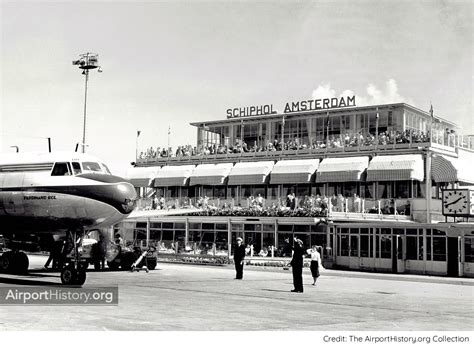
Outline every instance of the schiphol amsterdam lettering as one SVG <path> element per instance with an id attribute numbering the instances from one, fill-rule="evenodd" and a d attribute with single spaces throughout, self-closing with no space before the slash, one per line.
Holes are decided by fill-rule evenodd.
<path id="1" fill-rule="evenodd" d="M 319 110 L 323 109 L 338 108 L 355 106 L 355 96 L 346 96 L 348 97 L 333 98 L 329 98 L 310 100 L 287 103 L 284 110 L 284 113 L 298 112 L 303 111 Z"/>
<path id="2" fill-rule="evenodd" d="M 336 108 L 351 107 L 356 106 L 355 96 L 338 97 L 320 99 L 306 100 L 294 102 L 286 102 L 284 109 L 284 113 L 292 113 L 297 112 L 318 110 Z M 255 116 L 264 115 L 277 114 L 273 107 L 273 104 L 265 104 L 267 105 L 252 106 L 237 108 L 230 108 L 226 110 L 227 118 L 234 118 Z"/>
<path id="3" fill-rule="evenodd" d="M 273 106 L 271 103 L 270 105 L 252 106 L 239 108 L 235 108 L 227 109 L 227 118 L 232 118 L 243 117 L 263 115 L 276 114 L 277 112 L 273 110 Z"/>

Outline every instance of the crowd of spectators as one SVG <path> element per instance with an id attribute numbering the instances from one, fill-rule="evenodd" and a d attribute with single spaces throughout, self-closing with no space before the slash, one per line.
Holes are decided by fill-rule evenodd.
<path id="1" fill-rule="evenodd" d="M 202 210 L 194 214 L 204 216 L 263 216 L 284 217 L 288 216 L 315 217 L 326 217 L 330 212 L 372 213 L 391 214 L 410 215 L 410 206 L 409 202 L 405 200 L 385 199 L 378 201 L 370 200 L 371 204 L 367 203 L 355 193 L 350 197 L 345 197 L 341 194 L 334 194 L 330 197 L 323 195 L 306 195 L 301 198 L 297 198 L 294 193 L 289 192 L 285 200 L 272 200 L 268 201 L 259 194 L 256 196 L 250 196 L 243 205 L 240 203 L 235 204 L 234 201 L 210 199 L 206 196 L 195 198 L 196 199 L 186 197 L 179 200 L 154 197 L 149 204 L 145 202 L 141 204 L 141 209 L 150 210 L 166 210 L 184 208 L 197 208 Z"/>
<path id="2" fill-rule="evenodd" d="M 430 138 L 429 133 L 408 130 L 403 132 L 395 131 L 381 131 L 378 135 L 370 133 L 364 135 L 362 132 L 349 134 L 331 135 L 324 140 L 312 140 L 311 143 L 305 143 L 297 137 L 286 141 L 281 141 L 276 138 L 273 142 L 269 141 L 266 145 L 258 145 L 255 141 L 252 145 L 244 141 L 239 140 L 233 145 L 214 144 L 206 145 L 199 149 L 190 145 L 178 146 L 175 152 L 172 148 L 149 147 L 146 151 L 139 154 L 139 159 L 152 159 L 172 157 L 186 157 L 204 155 L 209 155 L 230 154 L 252 152 L 267 152 L 287 150 L 298 150 L 335 148 L 354 147 L 363 147 L 379 145 L 390 145 L 408 143 L 422 143 L 429 142 Z"/>

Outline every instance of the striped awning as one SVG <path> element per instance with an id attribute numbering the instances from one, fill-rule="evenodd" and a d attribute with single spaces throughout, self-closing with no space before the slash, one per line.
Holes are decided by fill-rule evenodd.
<path id="1" fill-rule="evenodd" d="M 228 185 L 244 185 L 261 184 L 265 183 L 267 177 L 271 171 L 274 165 L 274 161 L 261 161 L 259 162 L 241 162 L 236 164 L 231 170 L 228 177 Z"/>
<path id="2" fill-rule="evenodd" d="M 433 180 L 438 183 L 451 183 L 458 182 L 470 184 L 474 184 L 474 172 L 469 161 L 458 158 L 453 158 L 445 156 L 440 155 L 432 156 L 431 167 L 431 175 Z"/>
<path id="3" fill-rule="evenodd" d="M 223 163 L 219 164 L 201 164 L 197 166 L 193 171 L 190 177 L 190 185 L 223 185 L 229 173 L 233 166 L 233 163 Z"/>
<path id="4" fill-rule="evenodd" d="M 286 160 L 278 161 L 274 166 L 271 172 L 270 181 L 271 184 L 300 183 L 310 183 L 314 174 L 316 170 L 319 166 L 319 159 L 312 159 L 310 160 Z"/>
<path id="5" fill-rule="evenodd" d="M 377 156 L 372 159 L 367 170 L 367 181 L 394 181 L 413 180 L 424 181 L 424 162 L 421 154 L 414 154 L 412 155 L 393 155 Z"/>
<path id="6" fill-rule="evenodd" d="M 165 166 L 157 173 L 154 184 L 155 187 L 176 186 L 185 186 L 187 183 L 189 178 L 193 171 L 195 167 L 194 165 L 184 165 L 180 166 Z"/>
<path id="7" fill-rule="evenodd" d="M 369 159 L 366 155 L 361 157 L 326 158 L 320 163 L 316 173 L 316 182 L 320 183 L 329 182 L 339 182 L 360 181 L 362 173 L 367 169 L 369 163 Z"/>
<path id="8" fill-rule="evenodd" d="M 126 174 L 126 178 L 131 181 L 132 184 L 136 187 L 147 187 L 151 186 L 153 180 L 161 169 L 158 165 L 153 167 L 135 167 L 128 169 Z"/>

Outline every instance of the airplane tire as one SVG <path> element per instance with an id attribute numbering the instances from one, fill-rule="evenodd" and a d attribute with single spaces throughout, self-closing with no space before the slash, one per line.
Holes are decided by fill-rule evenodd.
<path id="1" fill-rule="evenodd" d="M 62 284 L 67 285 L 76 285 L 76 280 L 77 274 L 76 270 L 73 265 L 67 265 L 66 267 L 62 269 L 61 274 L 61 280 Z"/>
<path id="2" fill-rule="evenodd" d="M 108 260 L 107 265 L 110 270 L 118 270 L 119 268 L 119 264 L 116 262 L 109 262 Z"/>
<path id="3" fill-rule="evenodd" d="M 135 254 L 131 252 L 127 252 L 129 253 L 124 253 L 121 258 L 121 268 L 126 271 L 131 270 L 131 268 L 133 264 L 136 260 L 137 258 Z"/>
<path id="4" fill-rule="evenodd" d="M 13 254 L 13 252 L 9 251 L 4 253 L 3 253 L 0 258 L 0 270 L 3 272 L 12 272 L 14 267 Z"/>
<path id="5" fill-rule="evenodd" d="M 157 263 L 156 259 L 148 259 L 147 262 L 147 268 L 150 270 L 154 270 L 156 268 L 157 264 Z"/>
<path id="6" fill-rule="evenodd" d="M 79 269 L 76 273 L 76 275 L 75 284 L 81 286 L 85 283 L 86 279 L 86 271 L 82 269 Z"/>
<path id="7" fill-rule="evenodd" d="M 14 271 L 19 274 L 24 274 L 28 272 L 29 262 L 28 256 L 23 252 L 13 253 L 14 269 Z"/>

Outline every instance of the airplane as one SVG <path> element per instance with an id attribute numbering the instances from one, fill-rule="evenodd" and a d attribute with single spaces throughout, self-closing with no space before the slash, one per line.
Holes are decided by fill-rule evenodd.
<path id="1" fill-rule="evenodd" d="M 113 175 L 105 164 L 92 155 L 79 153 L 56 153 L 22 153 L 0 154 L 0 232 L 10 251 L 2 253 L 0 259 L 0 271 L 18 273 L 27 273 L 29 263 L 27 255 L 22 251 L 44 243 L 54 235 L 72 237 L 72 257 L 61 271 L 61 283 L 68 285 L 82 286 L 86 279 L 86 266 L 80 255 L 80 245 L 85 235 L 94 230 L 107 228 L 130 216 L 135 208 L 138 197 L 134 186 L 126 179 Z M 196 210 L 179 211 L 164 211 L 162 215 L 188 213 Z"/>

